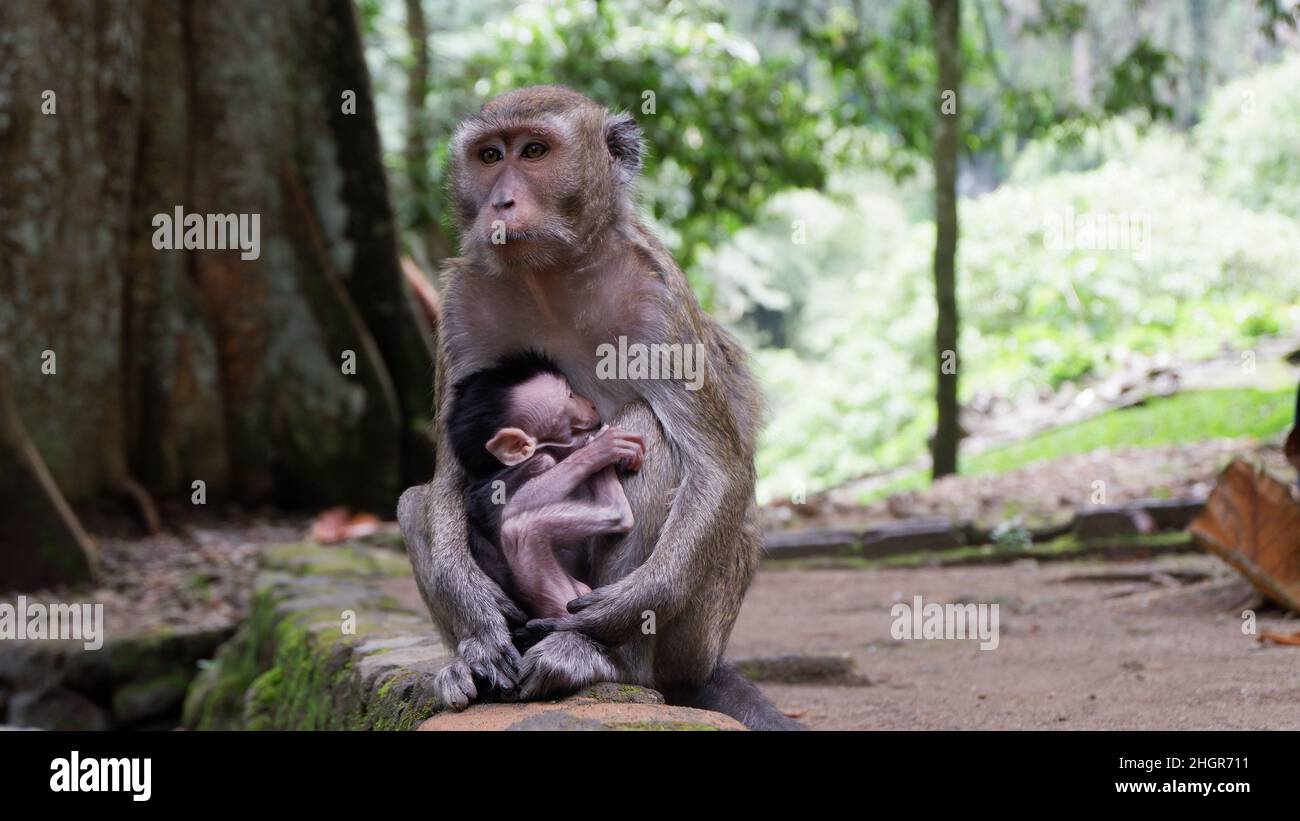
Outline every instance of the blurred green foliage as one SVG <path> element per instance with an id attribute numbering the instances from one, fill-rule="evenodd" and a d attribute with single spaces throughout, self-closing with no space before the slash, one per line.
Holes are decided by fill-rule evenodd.
<path id="1" fill-rule="evenodd" d="M 1257 211 L 1212 189 L 1206 161 L 1195 148 L 1199 140 L 1159 129 L 1142 134 L 1119 121 L 1086 136 L 1079 158 L 1060 157 L 1057 145 L 1032 148 L 1010 184 L 963 204 L 959 290 L 964 323 L 961 347 L 966 401 L 977 393 L 1016 398 L 1109 370 L 1133 352 L 1170 353 L 1189 359 L 1213 356 L 1225 346 L 1249 347 L 1255 338 L 1300 326 L 1300 222 L 1277 212 Z M 774 199 L 770 215 L 709 258 L 724 267 L 761 250 L 768 257 L 748 269 L 753 291 L 785 306 L 787 350 L 760 349 L 756 358 L 774 405 L 759 453 L 760 496 L 785 496 L 801 488 L 812 490 L 922 457 L 933 422 L 927 371 L 932 343 L 933 304 L 928 268 L 932 224 L 905 216 L 906 191 L 877 178 L 871 195 L 860 193 L 851 200 L 836 199 L 832 196 L 811 193 Z M 1056 247 L 1048 241 L 1051 221 L 1094 216 L 1147 227 L 1146 249 Z M 862 229 L 798 247 L 776 233 L 792 207 L 822 226 L 862 225 Z M 818 270 L 817 280 L 790 279 L 789 270 Z M 1089 164 L 1092 170 L 1056 173 L 1052 167 Z M 762 340 L 762 328 L 741 323 L 750 340 Z M 754 271 L 783 272 L 765 279 Z"/>
<path id="2" fill-rule="evenodd" d="M 1198 134 L 1198 142 L 1207 160 L 1209 181 L 1214 188 L 1256 209 L 1278 211 L 1300 220 L 1300 55 L 1293 55 L 1282 63 L 1225 86 L 1214 98 Z"/>

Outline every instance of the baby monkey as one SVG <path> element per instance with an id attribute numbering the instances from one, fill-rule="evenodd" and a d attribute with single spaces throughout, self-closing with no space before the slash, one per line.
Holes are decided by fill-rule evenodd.
<path id="1" fill-rule="evenodd" d="M 602 427 L 594 403 L 573 393 L 565 376 L 547 356 L 530 350 L 504 359 L 494 366 L 474 372 L 455 385 L 448 423 L 450 443 L 468 477 L 466 500 L 470 550 L 480 567 L 533 618 L 557 618 L 567 615 L 567 602 L 589 592 L 591 558 L 602 536 L 629 533 L 635 522 L 615 468 L 638 471 L 644 462 L 644 446 L 641 437 L 616 428 Z"/>

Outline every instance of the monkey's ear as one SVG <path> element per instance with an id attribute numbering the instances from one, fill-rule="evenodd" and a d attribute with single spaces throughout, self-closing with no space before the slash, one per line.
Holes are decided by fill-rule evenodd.
<path id="1" fill-rule="evenodd" d="M 627 184 L 634 180 L 641 170 L 644 152 L 643 132 L 629 113 L 610 114 L 606 121 L 605 130 L 606 144 L 616 167 L 616 175 L 620 183 Z"/>
<path id="2" fill-rule="evenodd" d="M 486 448 L 498 461 L 507 466 L 517 465 L 531 457 L 536 449 L 536 440 L 518 428 L 502 428 L 486 443 Z"/>

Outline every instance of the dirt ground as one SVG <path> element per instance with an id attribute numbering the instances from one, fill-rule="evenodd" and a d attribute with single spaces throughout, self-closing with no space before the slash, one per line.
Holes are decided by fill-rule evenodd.
<path id="1" fill-rule="evenodd" d="M 1204 556 L 1185 556 L 1140 563 L 1021 564 L 1012 566 L 873 570 L 765 569 L 758 574 L 741 614 L 727 655 L 737 657 L 802 652 L 849 652 L 871 684 L 867 686 L 762 685 L 771 699 L 814 729 L 1300 729 L 1300 647 L 1265 646 L 1242 632 L 1241 603 L 1248 592 L 1218 560 Z M 919 594 L 925 600 L 1000 603 L 1001 641 L 996 650 L 980 651 L 977 641 L 892 640 L 890 606 Z M 1212 578 L 1183 586 L 1164 576 L 1164 584 L 1135 582 L 1130 576 L 1153 571 Z M 1288 632 L 1300 629 L 1300 620 L 1260 609 L 1258 626 Z M 1071 577 L 1094 574 L 1112 577 L 1106 581 L 1066 581 Z"/>
<path id="2" fill-rule="evenodd" d="M 816 570 L 764 568 L 757 576 L 744 605 L 727 653 L 733 658 L 801 653 L 850 653 L 869 685 L 762 684 L 763 691 L 781 708 L 815 730 L 1083 729 L 1106 730 L 1207 729 L 1300 729 L 1300 647 L 1263 645 L 1242 632 L 1242 607 L 1259 607 L 1249 587 L 1213 557 L 1195 555 L 1140 562 L 1023 563 L 1009 566 L 872 570 Z M 982 651 L 975 640 L 893 640 L 890 634 L 892 604 L 917 595 L 927 602 L 999 603 L 1000 642 L 997 649 Z M 1274 609 L 1257 610 L 1258 630 L 1300 631 L 1300 620 Z M 389 591 L 416 609 L 420 603 L 413 581 L 402 579 Z"/>

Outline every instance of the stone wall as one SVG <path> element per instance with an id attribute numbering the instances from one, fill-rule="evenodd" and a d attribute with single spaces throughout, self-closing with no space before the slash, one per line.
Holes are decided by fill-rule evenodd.
<path id="1" fill-rule="evenodd" d="M 405 555 L 390 549 L 357 546 L 329 547 L 300 544 L 269 548 L 262 556 L 250 618 L 196 678 L 185 701 L 184 726 L 193 729 L 481 729 L 682 730 L 743 728 L 730 718 L 706 711 L 666 706 L 658 692 L 628 685 L 602 683 L 562 701 L 525 704 L 479 704 L 460 714 L 441 713 L 431 685 L 434 675 L 451 657 L 426 616 L 409 604 L 410 567 Z"/>
<path id="2" fill-rule="evenodd" d="M 411 567 L 402 554 L 380 548 L 301 545 L 271 547 L 262 555 L 263 570 L 257 575 L 250 618 L 195 680 L 185 701 L 184 726 L 194 729 L 410 729 L 433 714 L 437 706 L 430 685 L 434 674 L 450 657 L 425 616 L 412 612 L 384 589 L 386 580 L 409 577 Z"/>
<path id="3" fill-rule="evenodd" d="M 142 635 L 109 638 L 99 650 L 86 651 L 82 641 L 0 641 L 0 725 L 49 729 L 122 729 L 145 728 L 169 729 L 174 726 L 189 685 L 201 661 L 209 658 L 232 633 L 231 629 L 194 632 L 158 631 Z"/>

